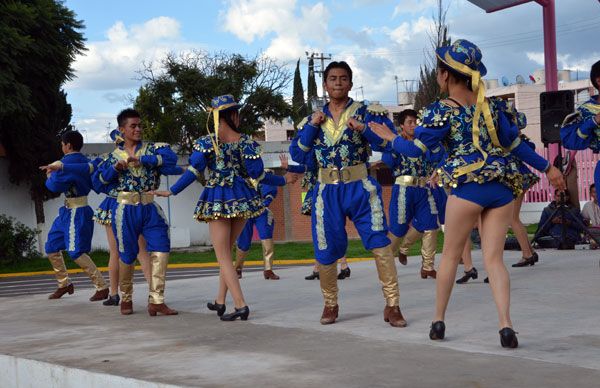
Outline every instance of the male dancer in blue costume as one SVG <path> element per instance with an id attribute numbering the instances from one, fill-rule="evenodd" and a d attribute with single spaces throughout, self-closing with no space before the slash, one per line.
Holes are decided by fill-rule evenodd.
<path id="1" fill-rule="evenodd" d="M 438 222 L 438 211 L 433 191 L 439 189 L 429 187 L 428 182 L 435 170 L 436 165 L 444 156 L 441 150 L 436 154 L 428 152 L 420 157 L 412 158 L 396 153 L 391 148 L 383 154 L 382 160 L 392 169 L 395 180 L 390 205 L 390 238 L 392 242 L 392 253 L 397 253 L 401 264 L 406 265 L 408 251 L 411 245 L 422 237 L 422 246 L 421 251 L 422 257 L 421 276 L 424 280 L 429 277 L 436 278 L 434 263 L 437 244 Z M 413 140 L 417 119 L 417 112 L 411 109 L 400 112 L 399 118 L 401 130 L 401 136 L 407 140 Z"/>
<path id="2" fill-rule="evenodd" d="M 46 172 L 48 176 L 45 186 L 51 191 L 57 193 L 64 193 L 65 199 L 65 205 L 59 209 L 59 214 L 53 223 L 44 248 L 53 267 L 58 284 L 58 288 L 48 299 L 59 299 L 66 293 L 73 294 L 74 287 L 69 278 L 61 251 L 66 249 L 70 256 L 90 277 L 96 289 L 95 293 L 89 301 L 99 301 L 107 298 L 109 290 L 100 272 L 89 256 L 93 234 L 93 211 L 87 202 L 87 196 L 91 189 L 90 169 L 94 168 L 80 151 L 83 145 L 83 137 L 78 131 L 68 131 L 61 136 L 61 144 L 64 157 L 59 161 L 39 168 Z M 82 165 L 86 168 L 82 173 L 77 169 L 71 169 L 73 165 Z"/>
<path id="3" fill-rule="evenodd" d="M 396 268 L 390 246 L 381 196 L 381 189 L 377 181 L 368 175 L 366 164 L 369 158 L 370 146 L 378 150 L 386 145 L 365 125 L 372 121 L 385 123 L 392 129 L 393 125 L 385 115 L 385 110 L 380 106 L 368 107 L 363 103 L 354 101 L 348 96 L 352 86 L 352 70 L 346 62 L 332 62 L 325 68 L 323 85 L 330 97 L 330 102 L 324 106 L 324 111 L 318 111 L 307 117 L 290 148 L 292 159 L 301 164 L 308 164 L 306 158 L 311 157 L 313 149 L 319 166 L 318 181 L 313 194 L 312 233 L 316 258 L 320 265 L 320 282 L 325 304 L 321 320 L 321 324 L 333 324 L 339 315 L 336 261 L 345 255 L 347 245 L 346 216 L 353 221 L 366 248 L 373 251 L 386 304 L 384 311 L 384 320 L 397 328 L 407 325 L 399 307 L 399 291 Z"/>
<path id="4" fill-rule="evenodd" d="M 270 170 L 265 170 L 265 176 L 261 181 L 257 183 L 257 189 L 261 195 L 265 209 L 261 214 L 255 217 L 248 219 L 236 242 L 237 248 L 235 266 L 238 278 L 242 278 L 243 265 L 251 246 L 253 231 L 255 225 L 261 240 L 264 264 L 264 268 L 263 275 L 266 280 L 278 280 L 281 278 L 272 271 L 274 252 L 274 247 L 273 236 L 275 225 L 273 214 L 269 206 L 276 197 L 278 192 L 277 186 L 284 186 L 288 183 L 293 183 L 297 178 L 297 174 L 288 174 L 287 177 L 274 175 Z M 280 155 L 281 167 L 285 170 L 298 173 L 304 173 L 304 166 L 288 166 L 287 160 L 287 156 Z"/>
<path id="5" fill-rule="evenodd" d="M 142 130 L 139 113 L 132 109 L 124 109 L 117 117 L 119 129 L 123 135 L 124 143 L 122 147 L 117 147 L 99 167 L 92 178 L 108 186 L 116 184 L 117 200 L 111 210 L 113 231 L 116 238 L 120 257 L 119 270 L 119 283 L 122 294 L 121 303 L 121 314 L 128 315 L 133 313 L 132 303 L 134 262 L 139 252 L 138 239 L 142 234 L 146 241 L 151 263 L 151 275 L 149 284 L 148 313 L 153 317 L 159 313 L 165 315 L 176 315 L 178 311 L 168 308 L 164 301 L 165 276 L 170 250 L 169 227 L 162 209 L 154 201 L 154 196 L 148 192 L 158 189 L 160 182 L 161 168 L 175 166 L 178 158 L 166 143 L 142 143 Z"/>
<path id="6" fill-rule="evenodd" d="M 586 102 L 577 108 L 576 112 L 566 117 L 562 125 L 560 132 L 563 145 L 566 149 L 581 150 L 589 148 L 595 153 L 600 153 L 600 95 L 594 95 Z M 600 91 L 600 61 L 598 61 L 591 66 L 590 76 L 591 82 L 595 89 Z M 594 182 L 597 188 L 600 184 L 600 163 L 597 163 L 594 174 Z"/>

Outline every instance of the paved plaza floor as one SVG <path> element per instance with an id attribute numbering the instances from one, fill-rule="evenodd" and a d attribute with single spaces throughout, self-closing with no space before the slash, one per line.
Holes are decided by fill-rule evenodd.
<path id="1" fill-rule="evenodd" d="M 147 288 L 136 283 L 133 316 L 121 316 L 116 308 L 88 302 L 91 290 L 81 290 L 60 300 L 47 300 L 45 294 L 0 298 L 0 387 L 69 387 L 74 386 L 164 387 L 168 386 L 307 387 L 600 387 L 600 251 L 540 251 L 540 262 L 531 268 L 509 268 L 512 284 L 512 319 L 520 341 L 519 349 L 509 350 L 500 347 L 496 311 L 488 285 L 482 282 L 485 277 L 480 252 L 474 252 L 475 265 L 480 271 L 479 278 L 464 285 L 455 285 L 446 320 L 446 341 L 434 342 L 427 337 L 433 313 L 435 282 L 419 278 L 419 258 L 410 258 L 407 266 L 398 265 L 402 311 L 409 324 L 407 328 L 392 328 L 381 319 L 384 305 L 373 262 L 353 263 L 351 278 L 340 281 L 340 317 L 335 325 L 322 326 L 319 322 L 323 304 L 318 282 L 304 280 L 311 267 L 293 267 L 277 271 L 282 280 L 266 282 L 259 271 L 245 274 L 242 284 L 251 312 L 250 321 L 222 322 L 205 305 L 215 297 L 218 278 L 213 276 L 167 282 L 167 303 L 181 312 L 175 317 L 149 317 L 145 310 Z M 508 265 L 518 260 L 519 252 L 506 252 L 505 259 Z"/>

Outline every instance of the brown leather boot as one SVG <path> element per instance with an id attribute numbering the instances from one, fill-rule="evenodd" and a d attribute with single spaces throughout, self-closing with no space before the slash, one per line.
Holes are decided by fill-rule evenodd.
<path id="1" fill-rule="evenodd" d="M 106 289 L 100 290 L 95 292 L 95 294 L 88 300 L 93 301 L 98 301 L 107 299 L 109 294 L 109 290 L 107 287 Z"/>
<path id="2" fill-rule="evenodd" d="M 320 323 L 324 325 L 329 324 L 334 324 L 338 316 L 339 308 L 338 304 L 333 307 L 331 307 L 326 305 L 324 308 L 321 319 L 320 318 Z"/>
<path id="3" fill-rule="evenodd" d="M 264 273 L 264 278 L 267 280 L 271 279 L 272 280 L 279 280 L 280 278 L 279 276 L 275 274 L 272 270 L 265 270 Z"/>
<path id="4" fill-rule="evenodd" d="M 401 265 L 407 265 L 407 256 L 404 254 L 400 252 L 398 254 L 398 259 Z"/>
<path id="5" fill-rule="evenodd" d="M 64 287 L 60 287 L 53 293 L 49 295 L 48 299 L 57 299 L 61 298 L 64 294 L 68 293 L 69 294 L 73 294 L 74 292 L 74 287 L 72 283 L 71 282 L 68 286 Z"/>
<path id="6" fill-rule="evenodd" d="M 421 277 L 422 279 L 426 279 L 429 277 L 436 279 L 437 272 L 435 271 L 437 270 L 425 270 L 422 266 L 421 269 L 421 273 L 420 271 Z"/>
<path id="7" fill-rule="evenodd" d="M 156 316 L 157 314 L 168 315 L 178 315 L 178 311 L 171 309 L 165 304 L 164 303 L 158 304 L 149 303 L 147 309 L 150 316 Z"/>
<path id="8" fill-rule="evenodd" d="M 133 310 L 132 301 L 127 301 L 129 302 L 122 301 L 120 306 L 120 310 L 122 315 L 129 315 L 133 314 Z"/>
<path id="9" fill-rule="evenodd" d="M 395 306 L 391 307 L 387 305 L 384 310 L 384 321 L 389 323 L 392 327 L 406 327 L 407 323 L 402 314 L 399 308 L 399 306 Z"/>

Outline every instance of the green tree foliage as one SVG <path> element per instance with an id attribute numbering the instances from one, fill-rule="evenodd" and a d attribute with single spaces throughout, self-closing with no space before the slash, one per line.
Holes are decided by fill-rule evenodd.
<path id="1" fill-rule="evenodd" d="M 446 20 L 446 16 L 448 8 L 444 8 L 442 0 L 438 0 L 436 13 L 433 18 L 434 20 L 434 30 L 429 35 L 431 46 L 431 51 L 427 52 L 425 63 L 420 68 L 419 85 L 416 93 L 414 107 L 418 110 L 426 106 L 442 96 L 436 78 L 437 59 L 435 53 L 435 49 L 439 47 L 449 45 L 451 40 L 448 34 L 448 26 Z"/>
<path id="2" fill-rule="evenodd" d="M 291 74 L 284 67 L 268 57 L 262 56 L 251 58 L 236 54 L 220 53 L 213 54 L 200 51 L 177 56 L 172 54 L 157 64 L 145 64 L 139 73 L 144 84 L 139 90 L 134 106 L 142 115 L 146 138 L 179 145 L 182 152 L 190 151 L 195 139 L 206 134 L 207 113 L 212 97 L 231 93 L 242 105 L 240 130 L 245 133 L 250 133 L 262 127 L 265 119 L 283 120 L 292 114 L 291 106 L 284 98 L 283 94 L 291 79 Z"/>
<path id="3" fill-rule="evenodd" d="M 307 101 L 310 105 L 310 103 L 313 99 L 314 98 L 318 98 L 317 86 L 315 78 L 314 63 L 312 56 L 311 56 L 308 62 L 308 74 L 307 97 Z"/>
<path id="4" fill-rule="evenodd" d="M 307 114 L 307 107 L 304 98 L 304 91 L 301 78 L 300 71 L 300 60 L 298 59 L 294 76 L 293 87 L 292 110 L 292 117 L 295 127 Z"/>
<path id="5" fill-rule="evenodd" d="M 37 231 L 27 227 L 13 218 L 0 214 L 0 265 L 14 265 L 25 259 L 40 257 L 35 246 Z"/>
<path id="6" fill-rule="evenodd" d="M 29 184 L 32 198 L 35 202 L 36 214 L 38 223 L 44 223 L 43 201 L 52 195 L 44 188 L 45 176 L 38 170 L 39 166 L 60 158 L 59 133 L 70 129 L 71 109 L 61 88 L 64 83 L 73 77 L 72 63 L 76 55 L 85 50 L 83 34 L 79 31 L 84 28 L 82 22 L 76 19 L 76 15 L 59 1 L 45 0 L 12 1 L 7 0 L 0 3 L 0 77 L 0 143 L 4 146 L 9 162 L 9 177 L 12 182 Z"/>

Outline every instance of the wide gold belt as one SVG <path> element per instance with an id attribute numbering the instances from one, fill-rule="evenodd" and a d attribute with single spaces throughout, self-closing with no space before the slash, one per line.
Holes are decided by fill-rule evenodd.
<path id="1" fill-rule="evenodd" d="M 67 208 L 71 209 L 83 207 L 87 206 L 88 204 L 87 196 L 79 196 L 81 197 L 77 197 L 65 198 L 64 205 Z"/>
<path id="2" fill-rule="evenodd" d="M 362 180 L 368 176 L 368 172 L 365 164 L 361 164 L 352 166 L 339 168 L 320 168 L 318 174 L 318 182 L 325 184 L 337 184 L 341 182 L 345 183 Z"/>
<path id="3" fill-rule="evenodd" d="M 136 205 L 143 204 L 145 205 L 154 202 L 154 195 L 148 193 L 142 192 L 119 192 L 117 197 L 117 201 L 119 204 L 132 205 Z"/>
<path id="4" fill-rule="evenodd" d="M 428 177 L 421 177 L 405 175 L 406 176 L 398 176 L 395 180 L 395 184 L 403 186 L 409 186 L 426 187 L 428 181 Z"/>

